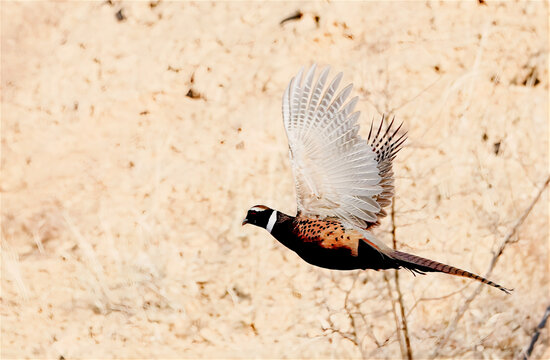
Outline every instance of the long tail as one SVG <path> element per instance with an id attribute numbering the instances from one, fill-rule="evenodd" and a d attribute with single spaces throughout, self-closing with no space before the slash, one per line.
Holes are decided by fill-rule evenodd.
<path id="1" fill-rule="evenodd" d="M 505 288 L 500 285 L 473 273 L 441 263 L 414 255 L 394 250 L 391 254 L 391 257 L 398 260 L 399 265 L 414 272 L 420 273 L 427 272 L 440 272 L 452 275 L 474 279 L 483 283 L 494 287 L 508 294 L 514 290 Z"/>

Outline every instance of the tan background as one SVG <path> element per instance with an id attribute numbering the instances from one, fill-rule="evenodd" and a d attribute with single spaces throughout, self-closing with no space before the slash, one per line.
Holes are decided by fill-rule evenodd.
<path id="1" fill-rule="evenodd" d="M 262 203 L 289 213 L 295 212 L 294 192 L 279 102 L 287 83 L 300 67 L 315 62 L 345 73 L 344 82 L 355 82 L 354 95 L 360 95 L 362 135 L 382 112 L 395 114 L 409 131 L 409 141 L 396 160 L 397 191 L 395 220 L 398 248 L 484 274 L 495 250 L 530 203 L 548 175 L 548 2 L 478 4 L 474 2 L 348 3 L 211 3 L 87 2 L 80 3 L 2 2 L 2 246 L 1 357 L 277 357 L 396 358 L 402 355 L 393 312 L 398 312 L 393 272 L 333 272 L 309 266 L 259 228 L 240 226 L 248 207 Z M 546 190 L 499 259 L 491 278 L 515 291 L 511 297 L 486 286 L 436 353 L 443 357 L 512 358 L 524 349 L 549 302 L 548 251 L 548 194 Z M 432 357 L 451 320 L 477 285 L 470 281 L 438 274 L 415 277 L 403 270 L 399 272 L 413 356 L 420 358 Z M 534 356 L 549 358 L 547 328 L 540 337 Z M 278 24 L 299 8 L 304 14 L 300 20 Z M 391 244 L 388 218 L 378 233 Z M 121 8 L 124 19 L 119 22 L 115 15 Z"/>

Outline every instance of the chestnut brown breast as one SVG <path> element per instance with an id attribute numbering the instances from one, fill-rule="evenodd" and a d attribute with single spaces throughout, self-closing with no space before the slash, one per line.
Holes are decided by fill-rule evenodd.
<path id="1" fill-rule="evenodd" d="M 358 255 L 358 246 L 359 242 L 363 237 L 358 231 L 350 229 L 346 229 L 341 223 L 330 220 L 322 220 L 310 218 L 295 218 L 294 226 L 293 232 L 297 238 L 305 244 L 316 245 L 325 249 L 348 249 L 354 257 Z"/>

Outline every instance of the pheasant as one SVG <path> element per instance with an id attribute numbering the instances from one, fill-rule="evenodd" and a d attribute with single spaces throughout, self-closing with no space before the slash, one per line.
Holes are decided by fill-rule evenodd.
<path id="1" fill-rule="evenodd" d="M 349 84 L 335 96 L 343 74 L 338 74 L 325 89 L 330 68 L 325 68 L 313 84 L 316 65 L 313 65 L 302 80 L 304 68 L 289 83 L 283 97 L 283 120 L 289 144 L 289 153 L 295 182 L 297 202 L 297 216 L 291 216 L 263 205 L 256 205 L 249 209 L 242 224 L 250 224 L 266 229 L 273 237 L 308 263 L 323 268 L 338 270 L 369 269 L 379 270 L 405 268 L 414 273 L 439 272 L 473 279 L 494 287 L 508 294 L 511 290 L 473 273 L 455 267 L 390 248 L 375 236 L 372 230 L 380 224 L 380 220 L 387 215 L 386 208 L 391 204 L 394 193 L 392 162 L 406 139 L 406 133 L 399 134 L 401 126 L 394 128 L 392 119 L 386 130 L 382 129 L 383 117 L 379 127 L 373 131 L 372 123 L 366 141 L 359 136 L 358 113 L 353 111 L 358 99 L 354 97 L 344 105 L 354 85 Z"/>

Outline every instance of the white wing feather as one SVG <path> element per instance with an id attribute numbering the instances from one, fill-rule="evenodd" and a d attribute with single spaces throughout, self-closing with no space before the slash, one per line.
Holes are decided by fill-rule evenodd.
<path id="1" fill-rule="evenodd" d="M 352 89 L 352 84 L 348 85 L 335 96 L 342 77 L 341 73 L 337 75 L 323 92 L 329 71 L 328 67 L 323 70 L 313 86 L 313 81 L 316 65 L 313 65 L 302 80 L 303 68 L 290 82 L 283 96 L 283 119 L 289 142 L 290 157 L 296 185 L 298 212 L 305 216 L 330 217 L 337 217 L 351 225 L 366 229 L 369 223 L 374 223 L 381 208 L 375 198 L 382 193 L 381 179 L 375 154 L 369 144 L 358 135 L 359 126 L 357 122 L 360 112 L 352 112 L 357 102 L 357 96 L 344 105 Z"/>

